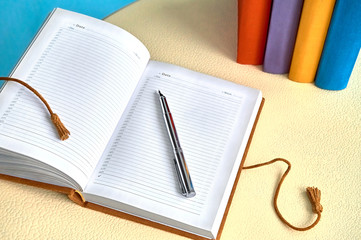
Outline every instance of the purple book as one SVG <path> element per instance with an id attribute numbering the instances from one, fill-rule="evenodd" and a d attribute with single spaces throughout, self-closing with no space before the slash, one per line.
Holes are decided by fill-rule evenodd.
<path id="1" fill-rule="evenodd" d="M 273 2 L 266 48 L 265 52 L 263 70 L 270 73 L 281 74 L 288 73 L 289 71 L 290 65 L 294 47 L 301 13 L 303 4 L 303 0 L 274 0 Z"/>

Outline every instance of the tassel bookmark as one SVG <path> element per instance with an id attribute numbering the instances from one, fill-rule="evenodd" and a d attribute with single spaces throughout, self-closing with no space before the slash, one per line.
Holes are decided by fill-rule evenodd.
<path id="1" fill-rule="evenodd" d="M 321 213 L 323 210 L 323 208 L 320 202 L 321 196 L 321 192 L 318 188 L 310 187 L 306 188 L 309 199 L 311 203 L 313 212 L 317 214 L 317 219 L 310 225 L 306 227 L 297 227 L 289 223 L 282 215 L 279 210 L 277 205 L 277 201 L 281 186 L 285 178 L 289 172 L 291 168 L 291 164 L 288 160 L 281 158 L 277 158 L 270 161 L 258 164 L 245 167 L 242 168 L 245 169 L 251 169 L 260 167 L 272 164 L 279 161 L 286 163 L 288 166 L 287 170 L 285 171 L 280 180 L 276 189 L 276 190 L 273 203 L 276 213 L 282 222 L 291 228 L 298 231 L 305 231 L 310 229 L 317 225 L 321 218 Z"/>

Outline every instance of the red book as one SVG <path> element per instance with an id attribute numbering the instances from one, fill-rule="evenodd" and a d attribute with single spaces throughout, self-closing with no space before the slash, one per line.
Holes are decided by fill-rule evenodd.
<path id="1" fill-rule="evenodd" d="M 271 8 L 272 0 L 238 0 L 238 41 L 237 62 L 241 64 L 261 65 L 263 61 L 268 29 L 270 13 Z"/>

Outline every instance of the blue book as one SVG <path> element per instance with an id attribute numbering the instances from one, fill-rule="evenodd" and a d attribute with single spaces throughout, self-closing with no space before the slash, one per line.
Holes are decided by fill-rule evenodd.
<path id="1" fill-rule="evenodd" d="M 0 31 L 0 52 L 1 56 L 0 61 L 0 76 L 8 76 L 11 71 L 39 29 L 46 17 L 54 8 L 58 7 L 74 11 L 97 18 L 102 19 L 123 7 L 137 0 L 51 0 L 27 0 L 5 1 L 0 0 L 0 14 L 1 18 Z M 0 81 L 0 89 L 3 82 L 4 81 Z"/>
<path id="2" fill-rule="evenodd" d="M 347 87 L 348 82 L 357 58 L 361 45 L 361 0 L 337 0 L 334 9 L 328 32 L 316 75 L 315 81 L 315 85 L 323 89 L 332 90 L 341 90 Z"/>

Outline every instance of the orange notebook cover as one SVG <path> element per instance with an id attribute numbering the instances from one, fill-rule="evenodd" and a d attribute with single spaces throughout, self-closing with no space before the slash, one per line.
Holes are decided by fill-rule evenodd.
<path id="1" fill-rule="evenodd" d="M 260 0 L 256 1 L 250 0 L 238 0 L 238 39 L 237 62 L 241 64 L 261 65 L 263 62 L 265 48 L 270 15 L 271 6 L 272 0 Z"/>
<path id="2" fill-rule="evenodd" d="M 209 238 L 207 238 L 177 229 L 158 223 L 154 222 L 132 215 L 112 209 L 89 202 L 85 202 L 80 192 L 70 188 L 53 185 L 35 181 L 19 178 L 2 174 L 0 174 L 0 179 L 2 179 L 10 181 L 28 185 L 50 190 L 68 195 L 69 199 L 83 207 L 91 209 L 108 214 L 126 219 L 149 226 L 193 239 L 198 240 L 205 240 Z M 256 127 L 259 118 L 265 101 L 265 99 L 263 98 L 256 117 L 245 151 L 235 180 L 233 186 L 221 224 L 216 240 L 221 239 L 222 232 L 227 216 L 237 185 L 248 151 L 250 147 L 251 143 Z"/>

